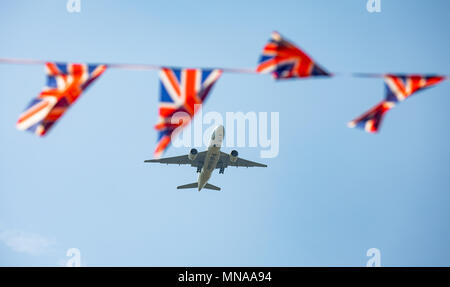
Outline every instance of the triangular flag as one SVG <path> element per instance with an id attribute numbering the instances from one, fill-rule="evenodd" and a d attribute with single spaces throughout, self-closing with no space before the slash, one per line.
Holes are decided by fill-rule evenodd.
<path id="1" fill-rule="evenodd" d="M 269 41 L 264 48 L 257 68 L 257 72 L 264 73 L 271 73 L 275 79 L 300 78 L 315 76 L 329 76 L 331 75 L 327 72 L 310 58 L 307 54 L 285 39 L 277 32 L 273 32 Z"/>
<path id="2" fill-rule="evenodd" d="M 160 72 L 160 92 L 159 119 L 155 127 L 158 132 L 158 143 L 154 153 L 154 158 L 159 158 L 164 152 L 170 144 L 172 135 L 177 128 L 186 126 L 192 119 L 196 111 L 195 106 L 203 104 L 211 89 L 222 73 L 222 70 L 212 69 L 179 69 L 163 68 Z M 178 113 L 184 113 L 187 117 L 181 120 L 173 116 Z"/>
<path id="3" fill-rule="evenodd" d="M 47 85 L 37 98 L 33 99 L 25 110 L 20 116 L 16 125 L 19 130 L 25 130 L 33 132 L 40 136 L 45 135 L 50 129 L 67 110 L 80 96 L 84 90 L 106 70 L 106 65 L 69 64 L 67 63 L 46 63 Z"/>
<path id="4" fill-rule="evenodd" d="M 384 76 L 386 91 L 386 98 L 380 103 L 361 116 L 348 123 L 348 126 L 352 128 L 357 127 L 361 128 L 368 132 L 373 133 L 377 132 L 379 129 L 384 116 L 387 111 L 391 109 L 399 102 L 403 101 L 417 91 L 430 87 L 439 83 L 446 78 L 442 76 L 426 75 L 397 75 L 389 74 Z"/>

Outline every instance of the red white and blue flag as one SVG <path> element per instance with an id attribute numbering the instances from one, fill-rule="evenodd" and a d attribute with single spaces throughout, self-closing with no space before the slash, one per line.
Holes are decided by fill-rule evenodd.
<path id="1" fill-rule="evenodd" d="M 273 32 L 269 41 L 264 48 L 256 71 L 260 73 L 271 73 L 275 79 L 300 78 L 314 76 L 329 76 L 331 75 L 316 63 L 305 53 L 293 44 L 286 40 L 277 32 Z"/>
<path id="2" fill-rule="evenodd" d="M 26 109 L 20 116 L 16 125 L 19 130 L 25 130 L 30 131 L 40 136 L 45 135 L 49 130 L 67 110 L 80 96 L 84 90 L 106 70 L 106 65 L 68 64 L 70 63 L 46 63 L 47 84 L 37 98 L 33 99 Z"/>
<path id="3" fill-rule="evenodd" d="M 186 126 L 194 116 L 196 110 L 196 105 L 202 105 L 211 89 L 223 72 L 217 69 L 193 69 L 163 68 L 160 72 L 160 81 L 161 85 L 159 111 L 159 119 L 154 128 L 159 132 L 157 146 L 153 155 L 157 158 L 161 156 L 167 148 L 171 141 L 171 137 L 175 129 Z M 178 116 L 177 113 L 183 113 L 189 117 L 181 121 L 173 116 Z"/>
<path id="4" fill-rule="evenodd" d="M 426 75 L 394 75 L 390 74 L 384 76 L 386 91 L 386 99 L 359 117 L 349 123 L 348 126 L 352 128 L 357 127 L 361 128 L 370 133 L 376 133 L 379 129 L 384 116 L 387 111 L 391 109 L 399 102 L 403 101 L 417 91 L 430 87 L 439 83 L 446 78 L 442 76 Z"/>

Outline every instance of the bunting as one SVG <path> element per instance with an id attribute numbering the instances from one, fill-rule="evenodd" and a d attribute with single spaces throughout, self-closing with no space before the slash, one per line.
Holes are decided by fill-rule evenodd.
<path id="1" fill-rule="evenodd" d="M 357 127 L 361 128 L 370 133 L 376 133 L 379 129 L 384 116 L 388 110 L 392 109 L 397 103 L 403 101 L 409 97 L 414 93 L 437 84 L 444 80 L 445 76 L 425 75 L 395 75 L 389 74 L 384 77 L 386 92 L 386 98 L 374 107 L 359 117 L 349 123 L 348 126 L 352 128 Z"/>
<path id="2" fill-rule="evenodd" d="M 158 132 L 158 143 L 154 153 L 155 158 L 160 157 L 170 144 L 172 135 L 177 128 L 186 126 L 194 116 L 196 109 L 196 105 L 202 105 L 214 84 L 218 80 L 223 71 L 216 69 L 193 69 L 163 68 L 160 72 L 160 92 L 159 119 L 155 127 Z M 174 116 L 185 115 L 188 116 L 181 119 Z"/>
<path id="3" fill-rule="evenodd" d="M 42 91 L 37 98 L 33 99 L 19 118 L 16 125 L 19 130 L 31 131 L 40 136 L 45 135 L 75 101 L 81 96 L 82 92 L 108 68 L 139 70 L 160 70 L 160 98 L 158 123 L 154 126 L 158 133 L 157 145 L 154 153 L 155 157 L 160 157 L 170 144 L 172 135 L 179 131 L 191 121 L 195 114 L 197 105 L 203 104 L 211 89 L 224 72 L 245 74 L 254 73 L 258 74 L 271 73 L 275 79 L 305 78 L 309 77 L 324 76 L 329 77 L 343 74 L 329 73 L 304 52 L 277 32 L 273 32 L 269 41 L 265 46 L 256 69 L 232 68 L 202 68 L 198 69 L 172 68 L 157 65 L 139 64 L 76 64 L 49 62 L 40 60 L 0 58 L 0 63 L 9 64 L 20 64 L 45 65 L 47 74 L 47 85 Z M 406 99 L 416 92 L 435 85 L 450 78 L 449 76 L 438 75 L 350 73 L 349 76 L 356 77 L 384 78 L 386 92 L 385 99 L 359 117 L 348 123 L 348 127 L 357 127 L 374 134 L 379 130 L 385 114 L 398 103 Z"/>
<path id="4" fill-rule="evenodd" d="M 47 84 L 37 98 L 33 99 L 23 113 L 20 115 L 16 125 L 19 130 L 26 130 L 34 133 L 39 136 L 44 136 L 74 102 L 78 99 L 84 90 L 106 70 L 106 65 L 69 64 L 63 63 L 46 63 Z"/>
<path id="5" fill-rule="evenodd" d="M 277 32 L 273 32 L 271 38 L 264 48 L 257 67 L 256 71 L 260 73 L 272 73 L 273 77 L 276 79 L 301 78 L 313 76 L 329 76 L 331 75 L 327 72 L 310 58 L 307 54 L 285 39 Z"/>

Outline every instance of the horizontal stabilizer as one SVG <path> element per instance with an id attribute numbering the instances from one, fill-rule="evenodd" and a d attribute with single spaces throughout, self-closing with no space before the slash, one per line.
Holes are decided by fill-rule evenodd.
<path id="1" fill-rule="evenodd" d="M 184 185 L 178 186 L 177 189 L 183 189 L 198 188 L 198 183 L 196 182 L 194 183 L 192 183 Z M 214 190 L 219 191 L 221 190 L 221 188 L 208 183 L 203 187 L 206 189 Z"/>
<path id="2" fill-rule="evenodd" d="M 220 191 L 221 189 L 221 188 L 208 183 L 203 187 L 206 189 L 208 189 Z"/>
<path id="3" fill-rule="evenodd" d="M 198 183 L 197 182 L 193 183 L 179 186 L 178 185 L 177 189 L 183 189 L 196 188 L 198 187 Z"/>

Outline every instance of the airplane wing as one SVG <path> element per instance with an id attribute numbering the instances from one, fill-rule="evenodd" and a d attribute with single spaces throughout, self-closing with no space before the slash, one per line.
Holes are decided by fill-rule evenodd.
<path id="1" fill-rule="evenodd" d="M 235 162 L 231 162 L 229 154 L 222 152 L 221 153 L 220 158 L 217 164 L 216 168 L 225 168 L 229 166 L 244 167 L 267 167 L 267 165 L 247 160 L 238 157 L 236 161 Z"/>
<path id="2" fill-rule="evenodd" d="M 199 167 L 203 166 L 204 158 L 205 160 L 206 151 L 202 152 L 199 152 L 196 157 L 195 160 L 190 160 L 187 155 L 178 156 L 165 158 L 158 159 L 146 160 L 143 162 L 149 163 L 153 163 L 153 162 L 165 164 L 174 164 L 183 165 L 185 164 L 190 165 L 195 167 Z"/>

